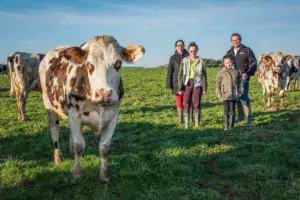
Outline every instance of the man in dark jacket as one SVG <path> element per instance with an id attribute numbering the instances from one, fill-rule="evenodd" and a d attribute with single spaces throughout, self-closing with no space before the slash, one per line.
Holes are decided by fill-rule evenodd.
<path id="1" fill-rule="evenodd" d="M 169 61 L 167 79 L 166 84 L 166 88 L 172 90 L 172 94 L 175 94 L 176 98 L 176 104 L 178 115 L 179 124 L 183 124 L 183 96 L 178 94 L 179 89 L 178 88 L 178 74 L 180 66 L 181 61 L 183 58 L 188 56 L 189 54 L 184 47 L 184 41 L 182 40 L 177 40 L 175 43 L 176 50 L 174 54 L 174 55 L 171 56 Z"/>
<path id="2" fill-rule="evenodd" d="M 252 126 L 251 117 L 251 111 L 250 100 L 248 95 L 249 91 L 249 86 L 250 76 L 254 76 L 257 69 L 257 61 L 255 56 L 252 50 L 241 43 L 241 36 L 237 33 L 233 33 L 231 36 L 231 40 L 232 46 L 230 50 L 226 53 L 226 55 L 230 55 L 233 59 L 234 66 L 238 68 L 241 72 L 242 76 L 241 87 L 241 95 L 240 102 L 237 103 L 238 117 L 238 121 L 241 121 L 243 118 L 243 112 L 244 114 L 247 122 L 247 126 Z"/>

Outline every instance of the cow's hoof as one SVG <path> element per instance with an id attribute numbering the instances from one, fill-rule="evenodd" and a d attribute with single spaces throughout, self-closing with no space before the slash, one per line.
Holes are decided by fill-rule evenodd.
<path id="1" fill-rule="evenodd" d="M 19 116 L 18 119 L 20 121 L 25 121 L 25 118 L 21 116 Z"/>
<path id="2" fill-rule="evenodd" d="M 108 177 L 104 176 L 104 177 L 100 175 L 100 181 L 105 184 L 108 184 L 110 180 L 109 179 Z"/>
<path id="3" fill-rule="evenodd" d="M 73 172 L 73 179 L 74 181 L 79 179 L 81 176 L 81 172 Z"/>
<path id="4" fill-rule="evenodd" d="M 63 159 L 61 154 L 58 149 L 55 149 L 54 152 L 54 161 L 56 165 L 60 165 L 58 164 L 62 163 Z"/>
<path id="5" fill-rule="evenodd" d="M 280 109 L 284 109 L 285 108 L 283 104 L 282 106 L 281 104 Z"/>

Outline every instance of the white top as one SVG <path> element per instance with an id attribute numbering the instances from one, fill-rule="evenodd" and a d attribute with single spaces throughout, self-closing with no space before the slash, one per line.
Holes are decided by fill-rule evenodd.
<path id="1" fill-rule="evenodd" d="M 234 49 L 234 54 L 236 58 L 237 51 L 240 49 Z"/>

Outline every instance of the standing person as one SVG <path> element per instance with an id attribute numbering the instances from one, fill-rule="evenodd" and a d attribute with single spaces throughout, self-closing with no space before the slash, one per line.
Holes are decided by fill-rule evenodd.
<path id="1" fill-rule="evenodd" d="M 233 33 L 231 36 L 231 40 L 232 46 L 230 50 L 226 53 L 226 55 L 230 55 L 233 59 L 233 63 L 234 67 L 236 67 L 240 70 L 242 74 L 241 87 L 241 96 L 240 101 L 237 102 L 238 116 L 238 121 L 244 120 L 243 119 L 243 112 L 246 118 L 246 124 L 248 127 L 252 126 L 251 115 L 251 111 L 250 100 L 248 95 L 249 91 L 249 86 L 250 76 L 254 76 L 257 69 L 257 61 L 255 56 L 252 50 L 248 47 L 242 44 L 241 43 L 242 38 L 241 37 L 238 33 Z"/>
<path id="2" fill-rule="evenodd" d="M 235 105 L 237 100 L 238 102 L 241 95 L 240 85 L 241 83 L 241 73 L 239 69 L 237 68 L 233 68 L 232 65 L 232 60 L 231 56 L 227 55 L 226 54 L 223 58 L 223 66 L 218 73 L 216 81 L 216 95 L 217 95 L 219 99 L 223 101 L 224 109 L 224 115 L 225 119 L 224 124 L 225 124 L 224 129 L 226 131 L 231 129 L 234 127 L 235 113 Z"/>
<path id="3" fill-rule="evenodd" d="M 185 123 L 185 129 L 188 129 L 190 121 L 189 109 L 191 101 L 193 95 L 193 105 L 195 112 L 195 127 L 199 126 L 201 111 L 200 102 L 201 104 L 201 97 L 206 94 L 207 88 L 207 83 L 206 68 L 202 59 L 197 56 L 198 48 L 197 44 L 195 42 L 191 42 L 188 47 L 188 49 L 190 56 L 185 57 L 182 61 L 179 72 L 178 77 L 178 84 L 179 94 L 183 94 L 184 117 Z"/>
<path id="4" fill-rule="evenodd" d="M 175 45 L 176 49 L 174 55 L 171 56 L 169 61 L 167 79 L 166 85 L 167 89 L 171 89 L 172 90 L 172 94 L 175 94 L 176 100 L 176 104 L 178 116 L 179 124 L 183 124 L 183 96 L 178 94 L 178 73 L 181 61 L 183 58 L 189 56 L 188 52 L 184 48 L 184 41 L 182 40 L 176 40 Z"/>

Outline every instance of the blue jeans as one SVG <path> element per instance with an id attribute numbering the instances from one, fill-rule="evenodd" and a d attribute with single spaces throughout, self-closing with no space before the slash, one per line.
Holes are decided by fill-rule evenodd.
<path id="1" fill-rule="evenodd" d="M 241 96 L 240 101 L 243 106 L 251 107 L 250 106 L 250 99 L 248 95 L 249 91 L 249 81 L 247 80 L 242 79 L 241 82 Z"/>

